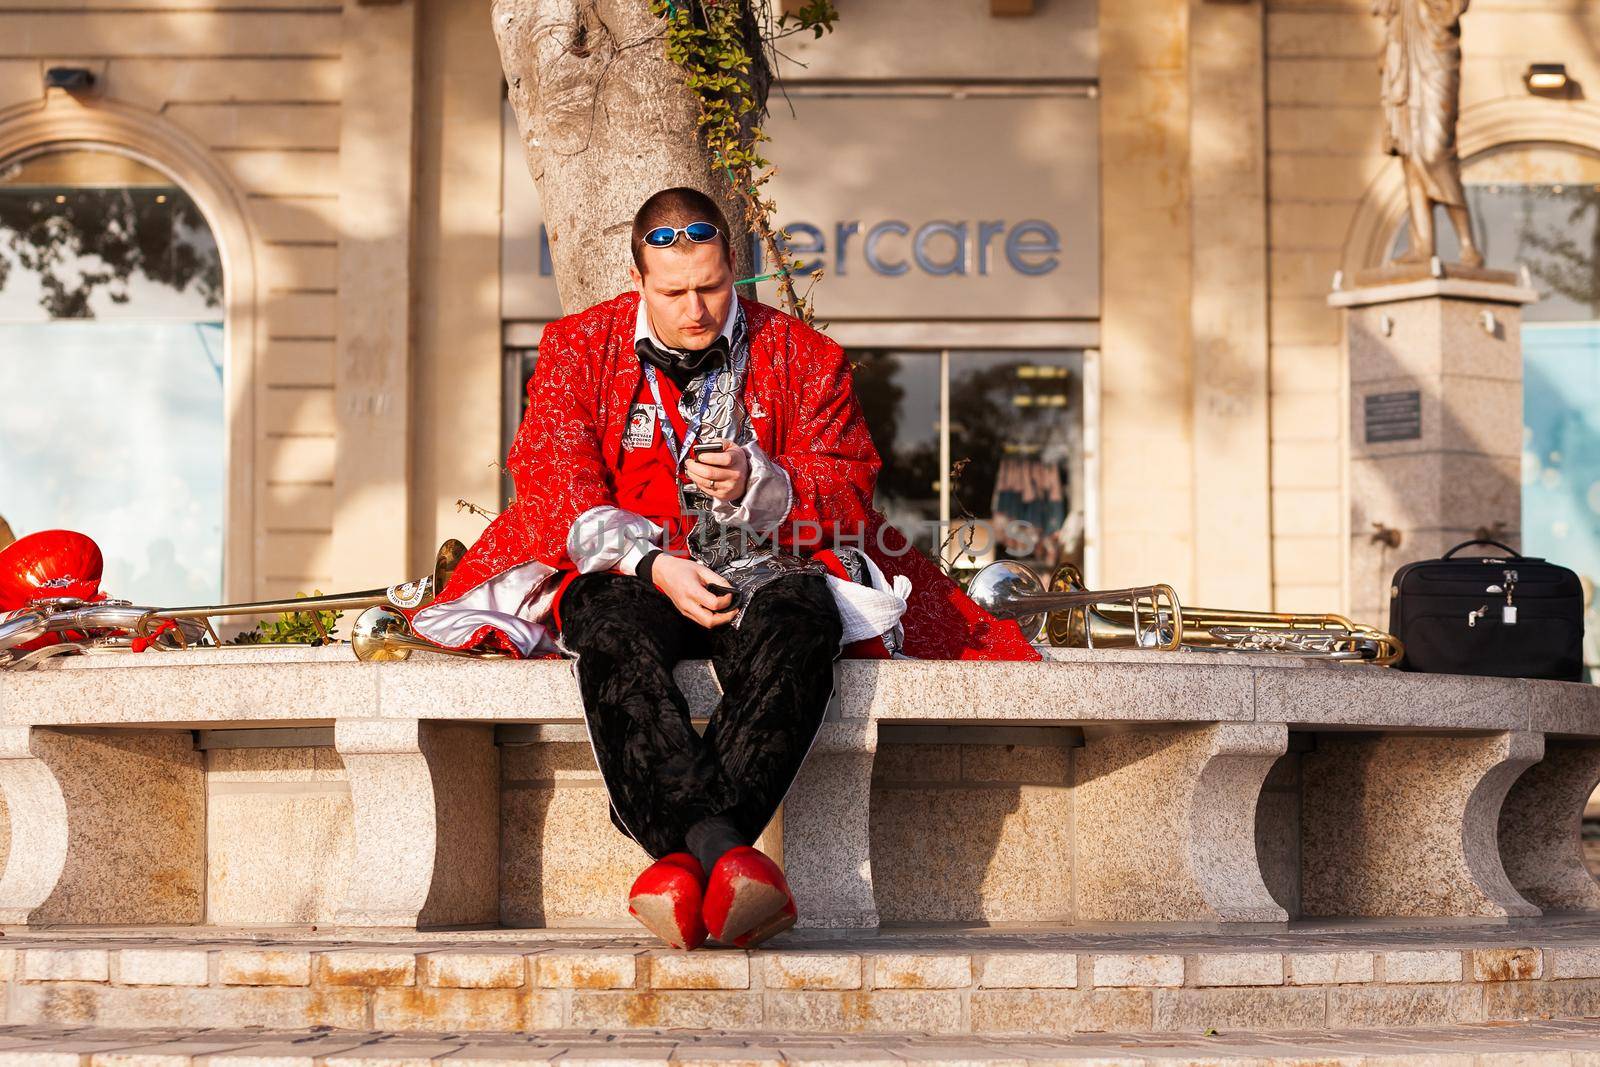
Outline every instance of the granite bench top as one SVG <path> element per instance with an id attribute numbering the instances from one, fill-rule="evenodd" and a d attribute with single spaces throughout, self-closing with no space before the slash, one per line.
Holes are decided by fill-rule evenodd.
<path id="1" fill-rule="evenodd" d="M 1042 663 L 840 660 L 832 718 L 845 724 L 1082 725 L 1170 722 L 1270 722 L 1318 728 L 1447 731 L 1531 730 L 1560 735 L 1600 737 L 1600 689 L 1586 684 L 1409 673 L 1365 665 L 1340 665 L 1262 655 L 1049 649 Z M 199 726 L 326 725 L 342 718 L 413 718 L 519 723 L 581 722 L 581 705 L 571 660 L 471 660 L 418 654 L 406 662 L 360 663 L 345 646 L 322 648 L 244 648 L 144 654 L 106 653 L 58 659 L 33 672 L 0 673 L 0 726 Z M 701 714 L 716 704 L 717 688 L 707 663 L 684 663 L 678 676 L 693 709 Z"/>

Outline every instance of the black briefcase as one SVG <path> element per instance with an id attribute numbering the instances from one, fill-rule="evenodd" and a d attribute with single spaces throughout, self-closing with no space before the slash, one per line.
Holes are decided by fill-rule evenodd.
<path id="1" fill-rule="evenodd" d="M 1468 541 L 1454 547 L 1440 559 L 1417 561 L 1401 566 L 1392 580 L 1389 630 L 1404 643 L 1405 653 L 1397 667 L 1409 671 L 1582 681 L 1583 591 L 1575 572 L 1540 558 L 1524 557 L 1497 541 Z M 1457 554 L 1472 546 L 1493 546 L 1493 555 L 1481 548 L 1469 554 Z"/>

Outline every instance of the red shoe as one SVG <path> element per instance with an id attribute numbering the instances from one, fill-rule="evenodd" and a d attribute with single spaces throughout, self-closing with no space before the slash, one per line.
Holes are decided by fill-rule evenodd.
<path id="1" fill-rule="evenodd" d="M 697 948 L 705 941 L 707 933 L 702 917 L 704 873 L 698 861 L 688 853 L 673 853 L 655 862 L 636 879 L 629 893 L 629 913 L 654 934 L 674 948 L 686 950 Z"/>
<path id="2" fill-rule="evenodd" d="M 794 900 L 781 871 L 775 862 L 755 848 L 739 846 L 727 851 L 716 863 L 704 893 L 704 923 L 710 935 L 720 941 L 742 947 L 750 947 L 793 926 L 796 916 Z"/>
<path id="3" fill-rule="evenodd" d="M 791 898 L 782 909 L 767 922 L 734 939 L 732 943 L 735 947 L 743 949 L 752 948 L 774 936 L 794 926 L 797 919 L 796 908 Z"/>

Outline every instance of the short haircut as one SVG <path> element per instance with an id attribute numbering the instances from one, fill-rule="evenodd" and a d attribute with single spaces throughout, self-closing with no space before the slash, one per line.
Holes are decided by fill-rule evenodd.
<path id="1" fill-rule="evenodd" d="M 661 226 L 683 227 L 693 222 L 702 221 L 713 223 L 722 235 L 723 248 L 727 250 L 729 230 L 724 214 L 712 198 L 695 189 L 686 187 L 673 187 L 658 192 L 649 197 L 638 210 L 633 219 L 631 243 L 633 260 L 640 273 L 644 272 L 643 253 L 645 235 L 651 230 Z"/>

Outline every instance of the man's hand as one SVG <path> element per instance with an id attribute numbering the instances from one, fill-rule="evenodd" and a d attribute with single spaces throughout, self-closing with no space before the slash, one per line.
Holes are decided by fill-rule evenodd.
<path id="1" fill-rule="evenodd" d="M 657 557 L 651 568 L 651 578 L 656 587 L 668 596 L 682 615 L 706 628 L 713 628 L 730 622 L 734 616 L 732 596 L 725 594 L 717 594 L 708 589 L 707 585 L 725 586 L 725 579 L 715 571 L 695 561 L 682 557 L 663 554 Z"/>
<path id="2" fill-rule="evenodd" d="M 683 468 L 695 485 L 712 498 L 724 501 L 737 501 L 745 494 L 749 478 L 749 459 L 743 447 L 730 443 L 720 451 L 706 453 L 698 457 L 692 455 L 685 460 Z"/>

